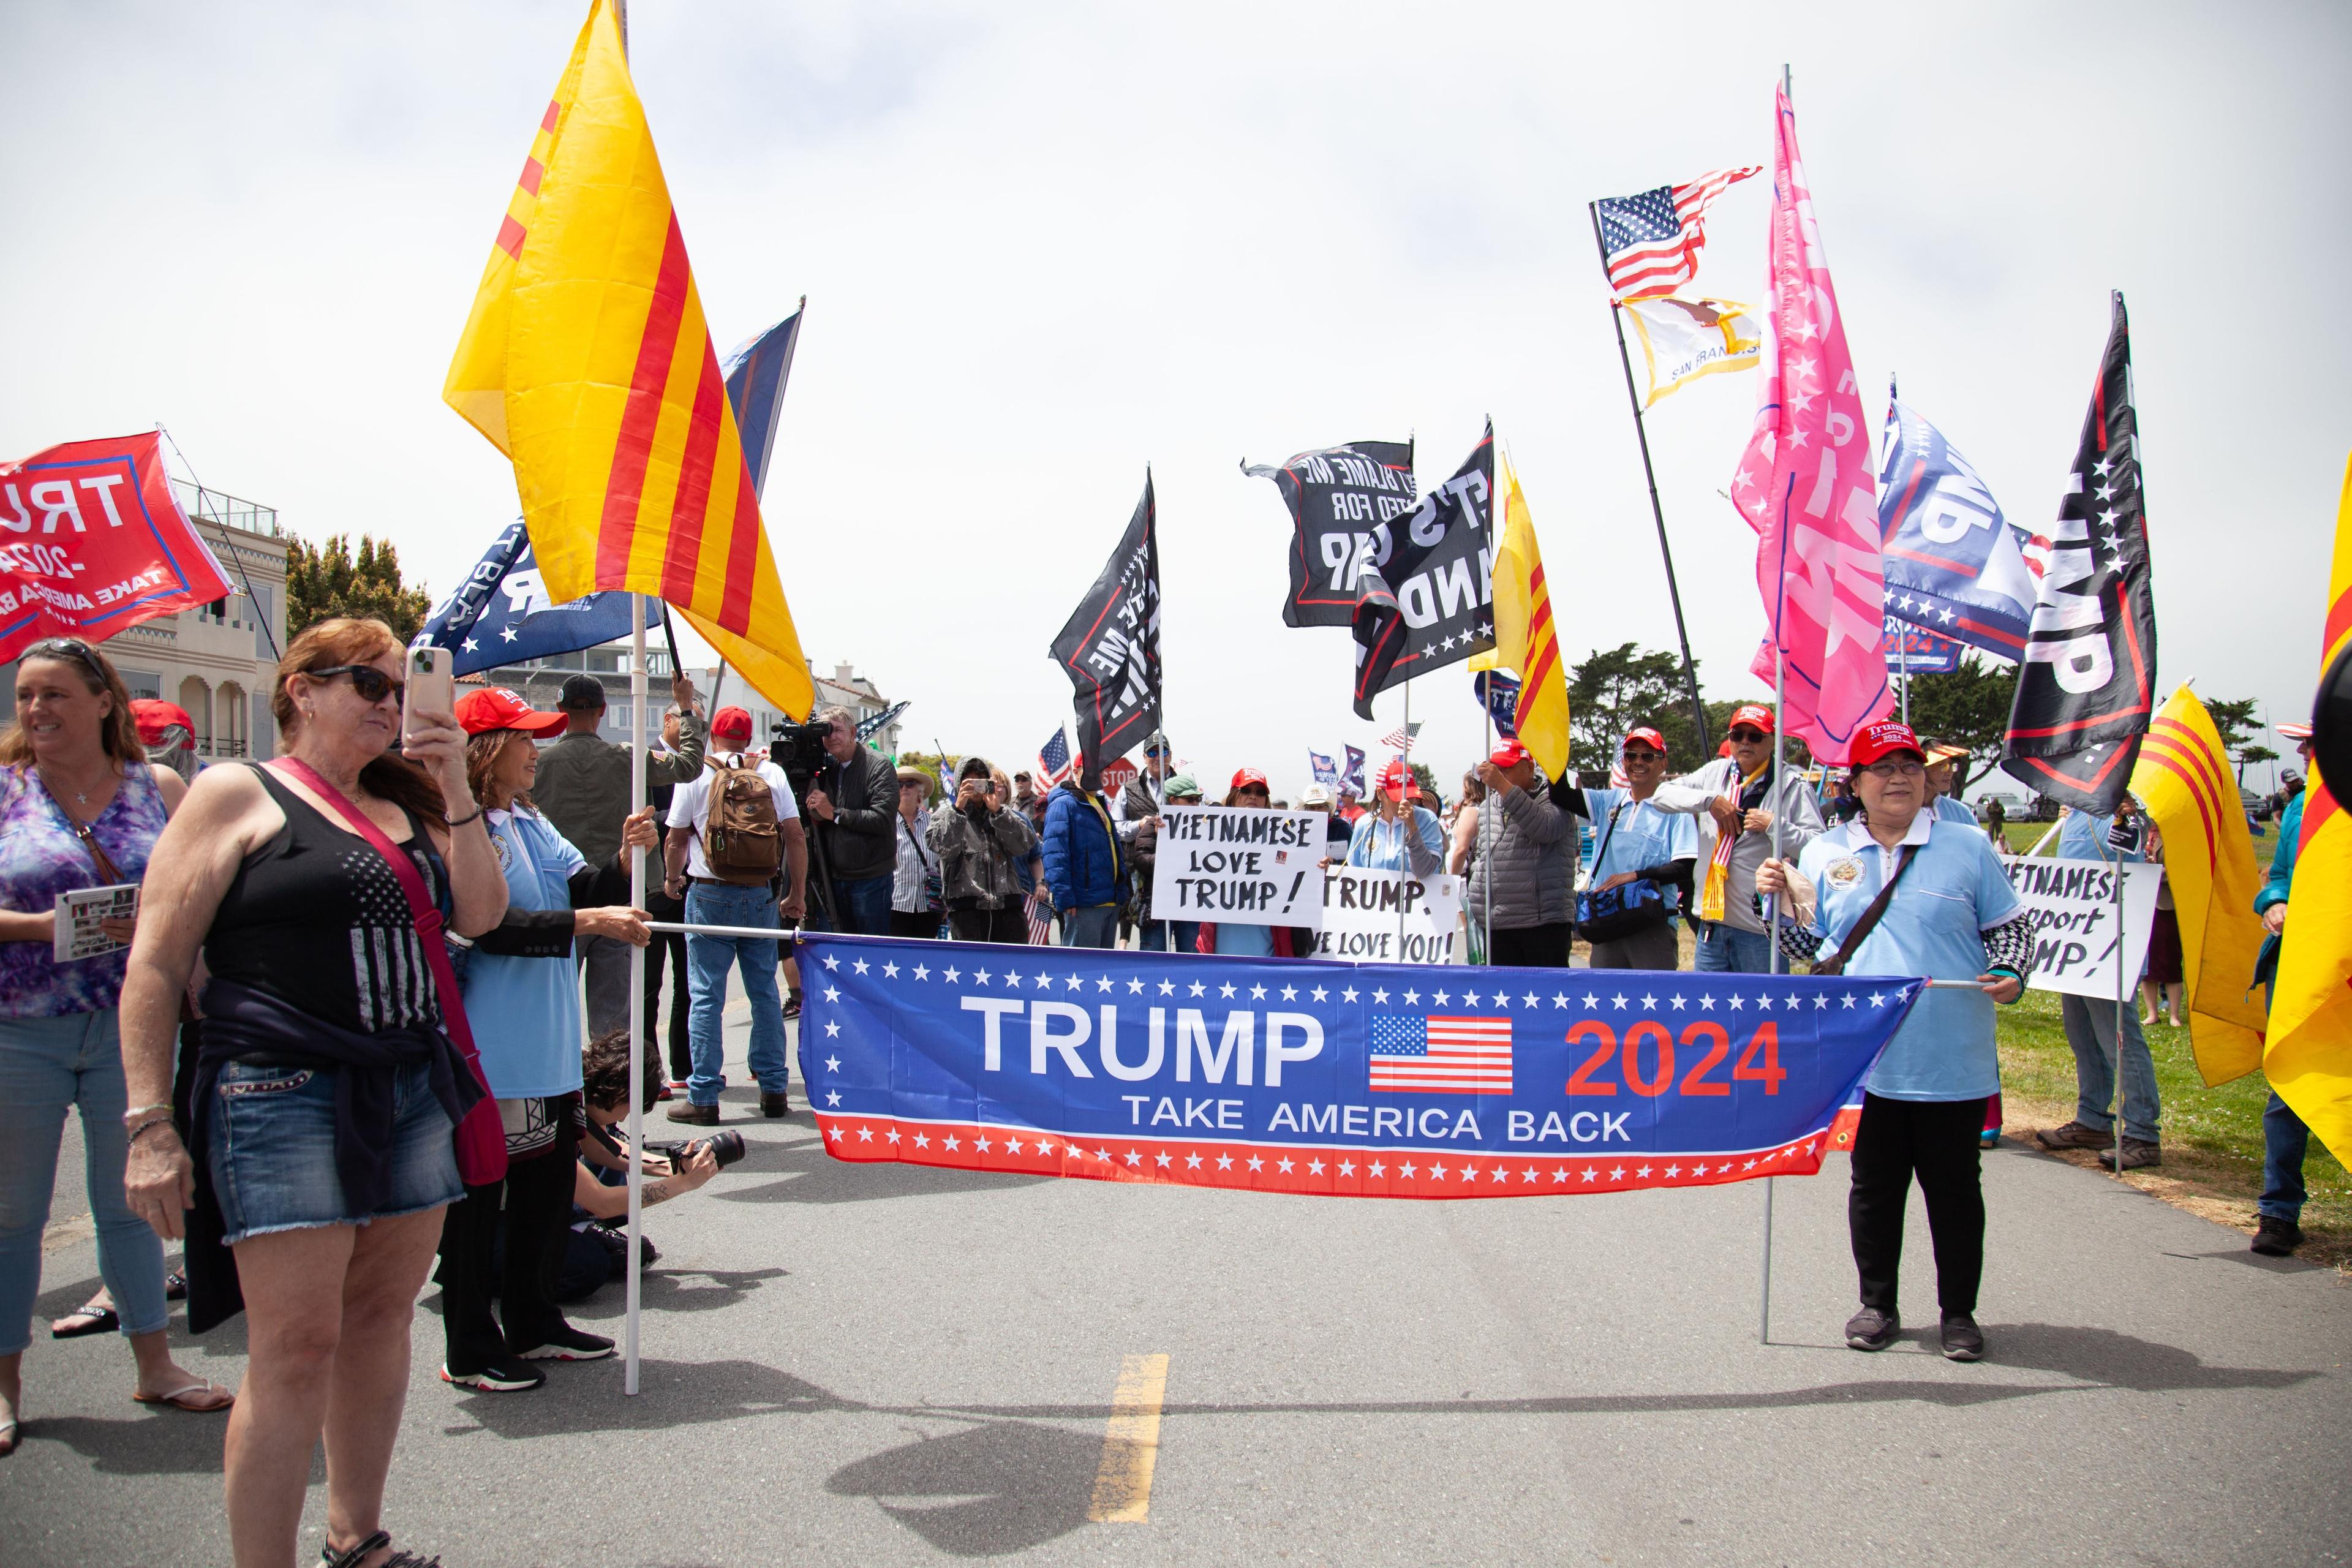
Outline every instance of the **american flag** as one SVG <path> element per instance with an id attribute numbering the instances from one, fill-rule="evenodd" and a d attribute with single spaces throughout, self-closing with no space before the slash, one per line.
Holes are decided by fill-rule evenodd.
<path id="1" fill-rule="evenodd" d="M 1075 770 L 1065 727 L 1058 726 L 1037 755 L 1037 769 L 1043 789 L 1051 789 L 1073 775 Z"/>
<path id="2" fill-rule="evenodd" d="M 1665 294 L 1694 277 L 1704 238 L 1702 216 L 1710 203 L 1730 185 L 1761 172 L 1759 165 L 1714 171 L 1689 184 L 1660 187 L 1626 197 L 1600 199 L 1595 205 L 1611 285 L 1620 298 L 1631 299 Z"/>
<path id="3" fill-rule="evenodd" d="M 1046 900 L 1046 890 L 1041 882 L 1033 891 L 1025 904 L 1028 945 L 1051 946 L 1053 915 Z"/>
<path id="4" fill-rule="evenodd" d="M 1370 1090 L 1377 1092 L 1423 1092 L 1510 1095 L 1513 1091 L 1511 1019 L 1505 1017 L 1374 1015 L 1369 1053 Z"/>
<path id="5" fill-rule="evenodd" d="M 1381 738 L 1381 744 L 1385 747 L 1402 752 L 1408 750 L 1411 741 L 1416 738 L 1423 724 L 1416 722 L 1402 725 Z"/>

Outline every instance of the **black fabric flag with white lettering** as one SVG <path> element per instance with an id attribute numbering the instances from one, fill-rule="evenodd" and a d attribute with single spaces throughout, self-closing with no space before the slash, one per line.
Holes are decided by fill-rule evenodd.
<path id="1" fill-rule="evenodd" d="M 1245 475 L 1274 479 L 1291 512 L 1295 535 L 1289 555 L 1289 586 L 1283 611 L 1285 624 L 1293 627 L 1351 625 L 1359 595 L 1359 579 L 1368 562 L 1389 552 L 1390 523 L 1412 510 L 1416 502 L 1412 442 L 1360 441 L 1296 455 L 1278 467 L 1242 465 Z"/>
<path id="2" fill-rule="evenodd" d="M 1433 669 L 1462 661 L 1494 646 L 1492 587 L 1493 437 L 1491 420 L 1477 447 L 1448 480 L 1427 494 L 1394 532 L 1385 553 L 1377 552 L 1362 567 L 1352 623 L 1357 656 L 1353 706 L 1360 718 L 1372 719 L 1372 699 L 1378 692 Z"/>
<path id="3" fill-rule="evenodd" d="M 2032 538 L 2023 552 L 2037 586 L 2037 598 L 2019 672 L 2001 767 L 2044 795 L 2094 814 L 2110 814 L 2124 793 L 2152 713 L 2157 644 L 2125 304 L 2118 291 L 2113 297 L 2111 330 L 2066 494 L 2048 536 Z"/>
<path id="4" fill-rule="evenodd" d="M 1050 655 L 1074 683 L 1077 738 L 1085 772 L 1090 779 L 1107 757 L 1117 757 L 1160 725 L 1161 707 L 1159 581 L 1154 492 L 1148 469 L 1145 490 L 1118 548 L 1052 645 Z"/>

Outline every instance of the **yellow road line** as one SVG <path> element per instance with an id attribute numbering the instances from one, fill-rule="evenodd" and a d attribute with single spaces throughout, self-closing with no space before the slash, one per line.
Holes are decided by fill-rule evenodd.
<path id="1" fill-rule="evenodd" d="M 1169 1360 L 1166 1354 L 1123 1356 L 1087 1517 L 1093 1522 L 1144 1522 L 1148 1515 Z"/>

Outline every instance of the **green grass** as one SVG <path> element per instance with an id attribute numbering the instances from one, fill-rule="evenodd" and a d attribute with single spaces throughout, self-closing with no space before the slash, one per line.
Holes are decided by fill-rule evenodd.
<path id="1" fill-rule="evenodd" d="M 2158 1171 L 2204 1195 L 2249 1207 L 2262 1189 L 2263 1115 L 2270 1089 L 2258 1072 L 2210 1089 L 2197 1072 L 2185 1026 L 2178 1030 L 2160 1022 L 2146 1031 L 2157 1070 L 2166 1163 Z M 2074 1068 L 2056 994 L 2031 990 L 2016 1005 L 2000 1009 L 1999 1040 L 2009 1118 L 2053 1124 L 2072 1118 L 2075 1100 Z M 2309 1196 L 2302 1223 L 2315 1235 L 2313 1254 L 2342 1261 L 2352 1257 L 2352 1175 L 2315 1139 L 2305 1165 Z"/>

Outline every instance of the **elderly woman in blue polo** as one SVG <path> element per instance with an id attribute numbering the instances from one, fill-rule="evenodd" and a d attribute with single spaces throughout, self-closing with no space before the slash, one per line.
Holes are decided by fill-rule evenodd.
<path id="1" fill-rule="evenodd" d="M 1845 1327 L 1848 1346 L 1864 1352 L 1884 1349 L 1898 1333 L 1897 1282 L 1906 1196 L 1915 1174 L 1925 1196 L 1936 1262 L 1943 1354 L 1959 1362 L 1981 1359 L 1985 1342 L 1974 1317 L 1982 1268 L 1984 1219 L 1978 1144 L 1986 1099 L 1999 1089 L 1994 1005 L 2016 1001 L 2031 966 L 2031 928 L 2004 869 L 1982 834 L 1933 816 L 1923 746 L 1906 725 L 1886 721 L 1867 726 L 1849 751 L 1850 777 L 1863 813 L 1811 840 L 1796 866 L 1768 858 L 1755 879 L 1759 899 L 1779 896 L 1778 930 L 1782 952 L 1827 972 L 1971 982 L 1971 987 L 1926 989 L 1870 1072 L 1852 1157 L 1849 1221 L 1862 1306 Z"/>
<path id="2" fill-rule="evenodd" d="M 553 1287 L 570 1218 L 583 1071 L 583 1015 L 572 948 L 576 935 L 610 935 L 643 947 L 650 938 L 643 913 L 625 905 L 628 848 L 652 847 L 656 838 L 650 810 L 625 818 L 622 847 L 614 863 L 593 868 L 530 803 L 539 759 L 534 739 L 562 730 L 564 714 L 534 711 L 510 689 L 468 691 L 455 706 L 467 737 L 467 773 L 506 881 L 508 907 L 499 925 L 474 939 L 463 959 L 461 987 L 482 1068 L 505 1124 L 509 1165 L 502 1184 L 467 1187 L 465 1199 L 448 1209 L 441 1246 L 446 1352 L 442 1379 L 475 1390 L 515 1393 L 544 1383 L 534 1362 L 597 1359 L 613 1353 L 611 1339 L 572 1329 L 554 1304 Z"/>

